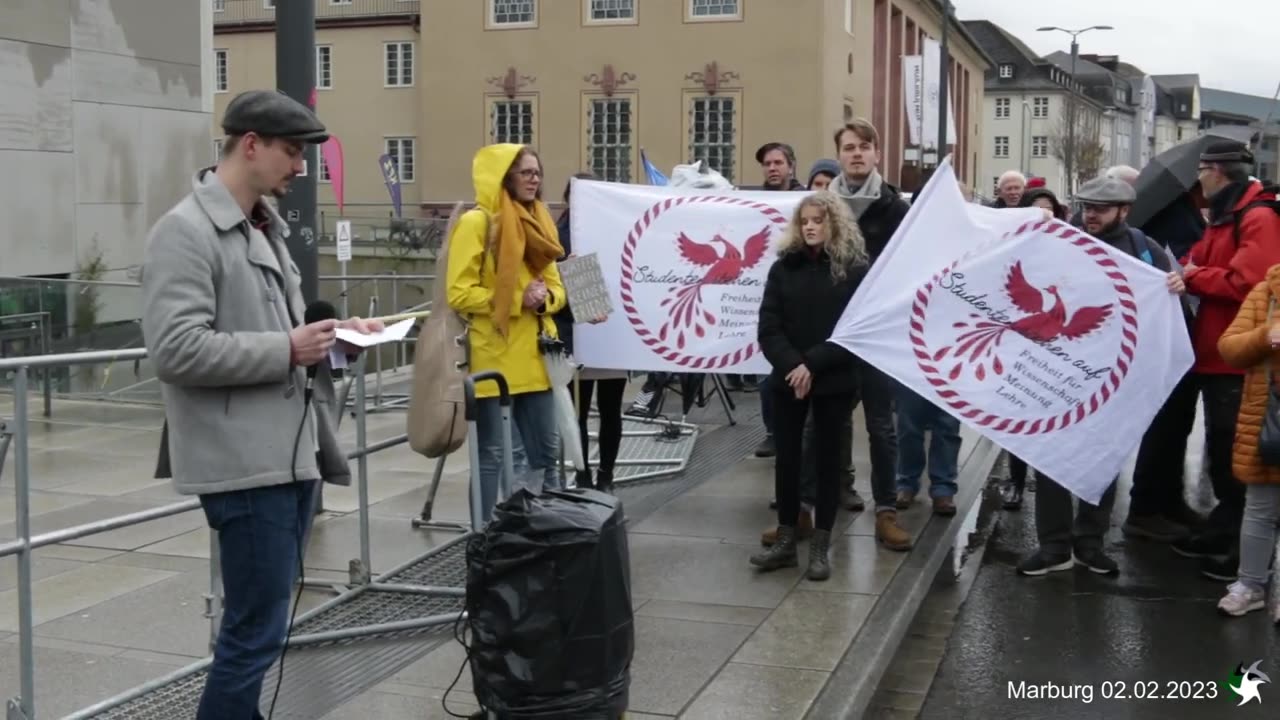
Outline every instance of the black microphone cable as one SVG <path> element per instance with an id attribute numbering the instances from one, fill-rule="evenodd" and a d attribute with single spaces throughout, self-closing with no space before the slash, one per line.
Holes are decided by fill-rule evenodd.
<path id="1" fill-rule="evenodd" d="M 283 682 L 286 658 L 293 632 L 301 595 L 305 586 L 304 539 L 303 525 L 299 525 L 296 539 L 299 576 L 297 589 L 293 601 L 285 638 L 279 662 L 277 682 L 267 716 L 268 720 L 273 720 L 274 712 Z M 318 369 L 318 363 L 307 367 L 307 379 L 304 391 L 304 404 L 302 416 L 296 432 L 290 460 L 292 480 L 295 484 L 299 482 L 296 462 L 301 445 L 301 440 L 312 405 L 314 379 Z M 304 320 L 305 324 L 336 318 L 336 310 L 332 304 L 321 299 L 310 304 L 306 310 Z M 301 519 L 303 524 L 312 519 L 305 516 Z M 307 507 L 304 512 L 311 513 L 313 508 Z M 320 483 L 322 479 L 314 482 Z"/>

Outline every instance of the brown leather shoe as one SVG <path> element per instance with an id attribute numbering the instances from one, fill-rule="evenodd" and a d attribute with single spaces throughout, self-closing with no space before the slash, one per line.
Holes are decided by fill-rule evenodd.
<path id="1" fill-rule="evenodd" d="M 937 497 L 932 500 L 934 514 L 946 517 L 954 516 L 956 513 L 956 508 L 953 497 Z"/>
<path id="2" fill-rule="evenodd" d="M 916 495 L 914 492 L 904 490 L 897 493 L 895 505 L 900 510 L 905 510 L 910 508 L 914 502 Z"/>
<path id="3" fill-rule="evenodd" d="M 897 525 L 897 511 L 889 510 L 877 511 L 875 530 L 877 541 L 889 549 L 897 551 L 906 551 L 912 549 L 913 543 L 911 535 Z"/>
<path id="4" fill-rule="evenodd" d="M 802 511 L 796 529 L 796 535 L 797 539 L 806 539 L 811 536 L 814 530 L 814 521 L 812 511 Z M 774 526 L 767 529 L 762 533 L 761 540 L 762 545 L 769 547 L 776 543 L 778 527 Z"/>

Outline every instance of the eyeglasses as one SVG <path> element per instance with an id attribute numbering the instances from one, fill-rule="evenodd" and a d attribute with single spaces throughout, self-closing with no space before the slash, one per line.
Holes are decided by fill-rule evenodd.
<path id="1" fill-rule="evenodd" d="M 1197 170 L 1197 174 L 1202 174 L 1209 171 L 1213 170 L 1214 166 L 1209 165 L 1205 166 L 1200 166 Z"/>
<path id="2" fill-rule="evenodd" d="M 535 179 L 533 178 L 541 179 L 543 175 L 542 171 L 537 169 L 523 169 L 517 171 L 517 175 L 524 179 Z"/>

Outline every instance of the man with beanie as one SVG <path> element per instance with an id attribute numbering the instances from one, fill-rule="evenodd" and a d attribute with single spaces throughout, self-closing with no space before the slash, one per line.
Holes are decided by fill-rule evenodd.
<path id="1" fill-rule="evenodd" d="M 161 386 L 166 419 L 156 476 L 172 478 L 178 493 L 199 496 L 209 527 L 217 533 L 224 597 L 222 621 L 196 716 L 197 720 L 257 720 L 264 675 L 281 655 L 289 623 L 291 591 L 298 574 L 319 480 L 350 485 L 349 465 L 336 436 L 335 397 L 328 359 L 339 327 L 364 332 L 381 330 L 379 321 L 325 319 L 307 323 L 300 277 L 283 240 L 288 228 L 266 198 L 284 196 L 292 179 L 304 171 L 304 147 L 327 140 L 325 127 L 309 108 L 276 91 L 260 90 L 240 94 L 229 102 L 222 124 L 226 137 L 218 166 L 196 172 L 192 192 L 157 222 L 150 232 L 142 274 L 142 331 Z"/>
<path id="2" fill-rule="evenodd" d="M 1218 502 L 1201 531 L 1172 545 L 1176 553 L 1202 561 L 1201 571 L 1207 576 L 1227 582 L 1235 580 L 1239 532 L 1244 509 L 1245 489 L 1232 472 L 1232 450 L 1243 385 L 1243 372 L 1227 364 L 1218 353 L 1218 340 L 1234 319 L 1248 291 L 1263 280 L 1269 268 L 1280 263 L 1280 214 L 1264 203 L 1275 202 L 1277 196 L 1249 176 L 1254 157 L 1243 143 L 1226 140 L 1212 143 L 1200 157 L 1198 180 L 1209 205 L 1209 224 L 1202 239 L 1194 245 L 1183 261 L 1187 291 L 1200 300 L 1191 335 L 1195 353 L 1194 376 L 1203 400 L 1209 476 Z"/>
<path id="3" fill-rule="evenodd" d="M 833 137 L 841 172 L 829 188 L 846 202 L 858 222 L 872 264 L 878 258 L 910 209 L 897 189 L 883 180 L 877 168 L 880 159 L 878 131 L 868 120 L 858 118 L 837 129 Z M 870 442 L 872 473 L 871 483 L 876 513 L 876 538 L 885 547 L 900 551 L 910 550 L 913 543 L 911 535 L 900 527 L 897 521 L 896 486 L 897 443 L 894 416 L 894 381 L 874 367 L 859 360 L 859 392 Z"/>
<path id="4" fill-rule="evenodd" d="M 814 163 L 809 174 L 808 189 L 812 191 L 828 189 L 830 185 L 840 173 L 840 167 L 836 160 L 823 158 Z"/>

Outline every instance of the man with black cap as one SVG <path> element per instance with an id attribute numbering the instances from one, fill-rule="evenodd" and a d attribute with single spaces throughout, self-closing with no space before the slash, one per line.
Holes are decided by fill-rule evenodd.
<path id="1" fill-rule="evenodd" d="M 335 433 L 333 385 L 327 362 L 340 326 L 367 333 L 381 328 L 377 321 L 323 319 L 307 324 L 298 272 L 285 247 L 287 226 L 264 196 L 283 197 L 292 179 L 303 171 L 304 147 L 327 140 L 325 127 L 308 107 L 274 91 L 249 91 L 229 103 L 222 124 L 227 135 L 219 165 L 197 172 L 191 193 L 166 214 L 151 229 L 142 275 L 144 338 L 161 385 L 167 421 L 156 475 L 172 478 L 178 493 L 199 496 L 209 527 L 217 533 L 224 594 L 223 619 L 197 715 L 198 720 L 250 720 L 263 717 L 258 708 L 265 673 L 281 654 L 289 623 L 291 590 L 300 568 L 318 480 L 350 484 L 350 470 Z"/>
<path id="2" fill-rule="evenodd" d="M 1191 335 L 1195 352 L 1194 376 L 1203 399 L 1209 473 L 1218 502 L 1201 531 L 1172 545 L 1176 553 L 1201 560 L 1204 575 L 1228 582 L 1235 580 L 1239 534 L 1246 491 L 1231 470 L 1232 450 L 1243 385 L 1243 372 L 1225 363 L 1218 351 L 1218 340 L 1233 321 L 1247 293 L 1264 278 L 1269 268 L 1280 263 L 1280 215 L 1267 204 L 1276 202 L 1276 194 L 1249 176 L 1254 157 L 1243 143 L 1222 140 L 1209 146 L 1200 158 L 1198 181 L 1209 204 L 1209 225 L 1183 261 L 1188 292 L 1200 300 Z"/>

